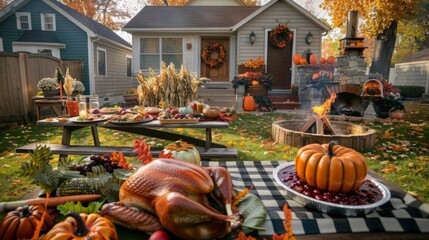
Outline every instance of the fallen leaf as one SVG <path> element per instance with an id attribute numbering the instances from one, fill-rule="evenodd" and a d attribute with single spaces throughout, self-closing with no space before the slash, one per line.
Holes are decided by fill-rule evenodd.
<path id="1" fill-rule="evenodd" d="M 423 166 L 420 167 L 420 168 L 413 170 L 415 173 L 418 173 L 422 171 L 423 170 L 424 170 Z"/>

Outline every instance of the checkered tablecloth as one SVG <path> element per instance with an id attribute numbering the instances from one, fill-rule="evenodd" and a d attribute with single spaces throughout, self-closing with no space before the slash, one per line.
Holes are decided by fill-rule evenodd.
<path id="1" fill-rule="evenodd" d="M 267 210 L 267 217 L 262 226 L 267 231 L 260 231 L 258 235 L 265 236 L 272 236 L 273 233 L 281 234 L 285 232 L 283 225 L 284 215 L 282 211 L 283 205 L 287 202 L 293 212 L 293 232 L 298 235 L 303 234 L 338 233 L 371 232 L 416 232 L 429 233 L 429 205 L 421 202 L 408 194 L 391 191 L 391 200 L 365 216 L 355 217 L 345 217 L 333 216 L 314 210 L 307 209 L 287 196 L 285 190 L 276 181 L 273 176 L 273 170 L 283 162 L 271 161 L 203 161 L 202 166 L 222 166 L 227 168 L 231 174 L 234 187 L 238 189 L 243 189 L 252 185 L 255 187 L 251 192 L 259 197 L 263 202 Z"/>

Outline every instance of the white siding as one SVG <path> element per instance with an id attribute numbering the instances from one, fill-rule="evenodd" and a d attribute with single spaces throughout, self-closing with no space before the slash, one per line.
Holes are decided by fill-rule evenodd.
<path id="1" fill-rule="evenodd" d="M 19 52 L 21 51 L 33 53 L 39 53 L 40 49 L 41 50 L 47 49 L 52 51 L 52 56 L 57 58 L 61 58 L 60 53 L 60 48 L 55 46 L 51 46 L 47 44 L 45 45 L 39 45 L 27 44 L 29 45 L 21 44 L 13 44 L 12 49 L 13 52 Z"/>
<path id="2" fill-rule="evenodd" d="M 95 74 L 95 94 L 102 98 L 105 97 L 122 96 L 124 92 L 132 86 L 137 87 L 137 81 L 134 76 L 130 77 L 127 77 L 127 56 L 129 57 L 131 55 L 131 51 L 116 47 L 112 47 L 112 45 L 104 42 L 100 40 L 95 42 L 94 47 L 94 73 L 98 73 L 97 72 L 97 48 L 101 48 L 106 50 L 106 60 L 107 64 L 106 69 L 106 76 L 98 76 Z"/>
<path id="3" fill-rule="evenodd" d="M 187 5 L 192 6 L 238 6 L 242 5 L 237 1 L 239 0 L 193 0 Z"/>
<path id="4" fill-rule="evenodd" d="M 267 36 L 267 32 L 279 24 L 286 24 L 295 34 L 293 42 L 293 54 L 298 53 L 303 54 L 308 48 L 320 58 L 321 52 L 321 41 L 323 29 L 288 5 L 281 1 L 276 3 L 272 6 L 241 27 L 238 31 L 237 46 L 237 63 L 239 64 L 249 60 L 250 58 L 265 57 L 266 55 L 265 49 Z M 305 42 L 305 38 L 308 32 L 313 33 L 313 40 L 311 45 L 309 47 Z M 256 35 L 256 39 L 254 44 L 250 46 L 249 39 L 249 34 L 253 31 Z"/>
<path id="5" fill-rule="evenodd" d="M 395 68 L 396 72 L 395 85 L 411 85 L 422 86 L 426 88 L 425 94 L 429 92 L 429 61 L 422 61 L 424 62 L 404 63 L 396 64 Z"/>

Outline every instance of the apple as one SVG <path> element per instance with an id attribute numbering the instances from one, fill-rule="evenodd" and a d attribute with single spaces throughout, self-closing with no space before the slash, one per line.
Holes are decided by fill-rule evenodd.
<path id="1" fill-rule="evenodd" d="M 171 110 L 171 114 L 174 116 L 179 113 L 179 111 L 176 107 L 175 109 Z"/>
<path id="2" fill-rule="evenodd" d="M 154 232 L 149 238 L 149 240 L 168 240 L 170 239 L 169 235 L 165 232 L 161 230 L 158 230 Z"/>

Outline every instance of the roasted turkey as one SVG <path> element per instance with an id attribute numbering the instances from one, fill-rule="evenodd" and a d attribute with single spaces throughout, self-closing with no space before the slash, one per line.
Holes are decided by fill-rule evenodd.
<path id="1" fill-rule="evenodd" d="M 160 229 L 165 228 L 177 237 L 184 239 L 210 239 L 222 237 L 231 232 L 232 228 L 240 225 L 241 219 L 237 209 L 230 206 L 234 195 L 231 179 L 228 171 L 222 167 L 203 167 L 190 163 L 172 159 L 158 159 L 140 168 L 122 184 L 119 194 L 120 203 L 112 203 L 104 205 L 102 212 L 105 216 L 114 222 L 132 229 L 148 232 L 153 232 Z"/>

